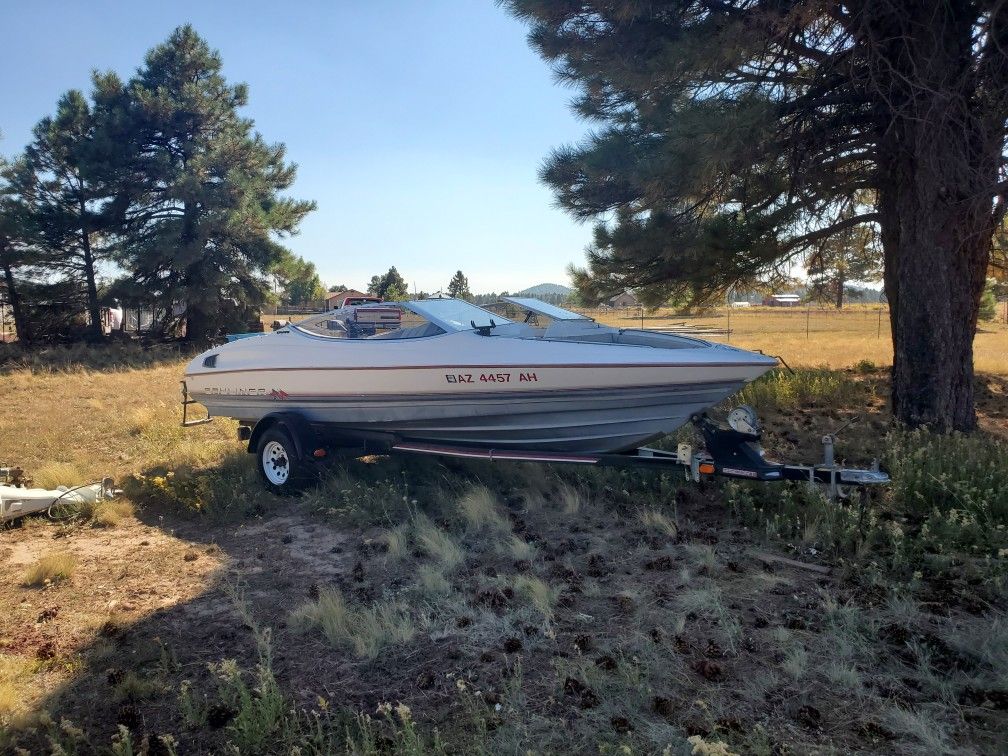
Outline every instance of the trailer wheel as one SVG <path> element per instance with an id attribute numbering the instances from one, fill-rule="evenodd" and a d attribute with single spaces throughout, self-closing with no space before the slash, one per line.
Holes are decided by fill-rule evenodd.
<path id="1" fill-rule="evenodd" d="M 264 432 L 258 442 L 256 455 L 259 474 L 267 488 L 274 493 L 282 495 L 292 495 L 303 489 L 309 478 L 304 462 L 299 457 L 296 446 L 286 430 L 274 426 Z"/>

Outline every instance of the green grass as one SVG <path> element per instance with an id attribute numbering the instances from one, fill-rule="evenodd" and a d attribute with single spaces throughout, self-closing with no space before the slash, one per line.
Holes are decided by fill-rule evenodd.
<path id="1" fill-rule="evenodd" d="M 853 380 L 845 371 L 823 368 L 801 368 L 793 372 L 785 369 L 775 369 L 748 385 L 732 400 L 732 404 L 746 403 L 758 408 L 785 409 L 798 406 L 829 405 L 834 406 L 849 406 L 869 397 L 867 384 Z"/>

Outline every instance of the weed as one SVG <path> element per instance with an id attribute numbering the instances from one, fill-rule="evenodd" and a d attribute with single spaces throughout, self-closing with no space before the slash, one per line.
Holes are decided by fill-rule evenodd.
<path id="1" fill-rule="evenodd" d="M 237 516 L 241 517 L 264 510 L 273 499 L 260 485 L 250 459 L 244 454 L 233 454 L 212 468 L 196 469 L 181 467 L 159 473 L 139 474 L 125 480 L 124 487 L 129 498 L 145 506 L 163 507 L 181 513 L 204 513 L 222 519 Z M 244 492 L 242 496 L 235 496 L 236 491 Z"/>
<path id="2" fill-rule="evenodd" d="M 415 536 L 418 543 L 430 557 L 436 561 L 446 571 L 451 571 L 464 561 L 465 553 L 462 547 L 445 531 L 424 515 L 418 515 L 414 520 Z"/>
<path id="3" fill-rule="evenodd" d="M 806 650 L 799 646 L 795 646 L 787 655 L 781 665 L 782 670 L 790 677 L 794 680 L 798 681 L 805 677 L 808 667 L 808 654 Z"/>
<path id="4" fill-rule="evenodd" d="M 196 728 L 204 726 L 207 722 L 209 708 L 209 704 L 205 694 L 201 695 L 193 692 L 191 680 L 184 680 L 181 684 L 179 692 L 179 707 L 185 727 Z"/>
<path id="5" fill-rule="evenodd" d="M 218 668 L 223 690 L 222 697 L 229 701 L 232 709 L 236 712 L 228 727 L 229 741 L 238 753 L 259 753 L 267 750 L 266 746 L 274 741 L 278 730 L 284 727 L 288 706 L 274 675 L 271 664 L 271 656 L 267 647 L 265 654 L 261 653 L 254 675 L 255 684 L 251 689 L 245 682 L 236 665 L 227 663 Z"/>
<path id="6" fill-rule="evenodd" d="M 79 485 L 85 482 L 85 478 L 74 463 L 52 461 L 41 465 L 32 472 L 32 485 L 46 489 L 55 489 L 61 486 L 69 487 Z"/>
<path id="7" fill-rule="evenodd" d="M 674 520 L 658 510 L 650 509 L 640 509 L 638 516 L 642 524 L 646 529 L 656 531 L 666 536 L 671 539 L 675 539 L 678 535 L 678 528 Z"/>
<path id="8" fill-rule="evenodd" d="M 396 561 L 403 559 L 408 554 L 409 546 L 409 529 L 410 527 L 408 523 L 402 523 L 382 533 L 381 538 L 387 546 L 387 554 L 390 559 Z"/>
<path id="9" fill-rule="evenodd" d="M 426 564 L 419 567 L 418 574 L 418 584 L 423 590 L 425 594 L 434 595 L 442 595 L 451 592 L 451 584 L 440 567 L 433 565 Z"/>
<path id="10" fill-rule="evenodd" d="M 750 404 L 758 408 L 782 409 L 813 404 L 828 404 L 836 406 L 847 406 L 858 400 L 864 401 L 866 397 L 866 385 L 854 380 L 842 371 L 822 368 L 804 368 L 792 372 L 784 370 L 773 370 L 749 384 L 739 393 L 734 401 Z"/>
<path id="11" fill-rule="evenodd" d="M 305 629 L 318 628 L 333 645 L 350 649 L 358 656 L 371 659 L 386 647 L 408 642 L 415 634 L 415 625 L 403 607 L 396 603 L 376 603 L 368 607 L 354 607 L 349 605 L 341 593 L 334 589 L 324 589 L 317 600 L 306 603 L 292 613 L 291 620 L 294 625 Z"/>
<path id="12" fill-rule="evenodd" d="M 475 530 L 486 528 L 498 531 L 506 531 L 510 529 L 509 523 L 499 510 L 499 502 L 496 495 L 483 485 L 476 485 L 469 489 L 458 501 L 458 508 L 468 528 Z"/>
<path id="13" fill-rule="evenodd" d="M 127 671 L 116 684 L 114 690 L 114 696 L 116 700 L 121 702 L 130 701 L 137 701 L 153 697 L 160 687 L 155 681 L 139 675 L 133 671 Z"/>
<path id="14" fill-rule="evenodd" d="M 54 583 L 70 578 L 74 572 L 78 561 L 74 555 L 64 552 L 55 552 L 40 558 L 25 572 L 22 583 L 25 587 L 38 587 L 48 583 Z"/>
<path id="15" fill-rule="evenodd" d="M 916 430 L 892 432 L 887 440 L 892 481 L 892 497 L 897 507 L 921 524 L 919 538 L 922 546 L 939 551 L 950 549 L 975 550 L 980 549 L 992 553 L 1008 546 L 1008 444 L 986 437 L 957 434 L 941 435 Z"/>
<path id="16" fill-rule="evenodd" d="M 133 504 L 125 499 L 118 498 L 114 499 L 107 499 L 99 502 L 94 506 L 91 518 L 91 523 L 98 527 L 114 527 L 120 524 L 126 519 L 133 517 L 135 513 Z"/>
<path id="17" fill-rule="evenodd" d="M 513 588 L 516 594 L 528 601 L 547 621 L 552 619 L 556 602 L 559 597 L 560 590 L 552 587 L 542 580 L 536 577 L 525 575 L 518 575 L 513 580 Z"/>
<path id="18" fill-rule="evenodd" d="M 507 540 L 504 546 L 508 555 L 513 559 L 517 561 L 533 561 L 539 552 L 535 545 L 525 540 L 516 534 L 512 534 Z"/>

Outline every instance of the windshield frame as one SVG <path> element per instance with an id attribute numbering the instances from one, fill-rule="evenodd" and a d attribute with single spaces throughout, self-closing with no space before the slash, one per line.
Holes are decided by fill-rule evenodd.
<path id="1" fill-rule="evenodd" d="M 530 297 L 502 296 L 501 300 L 529 312 L 544 316 L 552 320 L 569 322 L 578 321 L 585 321 L 594 322 L 594 319 L 576 312 Z"/>

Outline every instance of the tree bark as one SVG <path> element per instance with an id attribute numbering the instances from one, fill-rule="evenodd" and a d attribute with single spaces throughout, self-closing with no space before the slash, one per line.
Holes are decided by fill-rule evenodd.
<path id="1" fill-rule="evenodd" d="M 5 256 L 7 243 L 6 239 L 0 239 L 0 256 L 3 260 L 2 267 L 8 296 L 13 313 L 18 342 L 23 346 L 32 343 L 32 336 L 30 324 L 25 316 L 19 291 L 13 275 L 13 271 Z"/>
<path id="2" fill-rule="evenodd" d="M 88 312 L 91 323 L 88 330 L 89 338 L 95 341 L 101 340 L 104 335 L 102 328 L 100 307 L 96 283 L 95 270 L 95 262 L 86 227 L 82 231 L 82 243 L 84 268 L 87 292 Z"/>
<path id="3" fill-rule="evenodd" d="M 86 286 L 87 306 L 90 323 L 88 330 L 88 338 L 94 341 L 100 341 L 103 337 L 100 308 L 96 284 L 95 269 L 95 259 L 91 245 L 89 219 L 85 191 L 84 179 L 78 179 L 78 211 L 79 209 L 81 247 Z"/>
<path id="4" fill-rule="evenodd" d="M 926 426 L 940 432 L 975 429 L 972 344 L 993 234 L 991 190 L 996 183 L 1001 144 L 999 131 L 991 127 L 973 99 L 969 24 L 957 16 L 956 5 L 933 1 L 904 6 L 894 17 L 892 4 L 879 4 L 880 16 L 872 18 L 880 63 L 878 78 L 872 84 L 887 95 L 894 109 L 879 141 L 879 203 L 885 264 L 885 287 L 890 306 L 893 343 L 892 400 L 895 417 L 913 426 Z"/>

